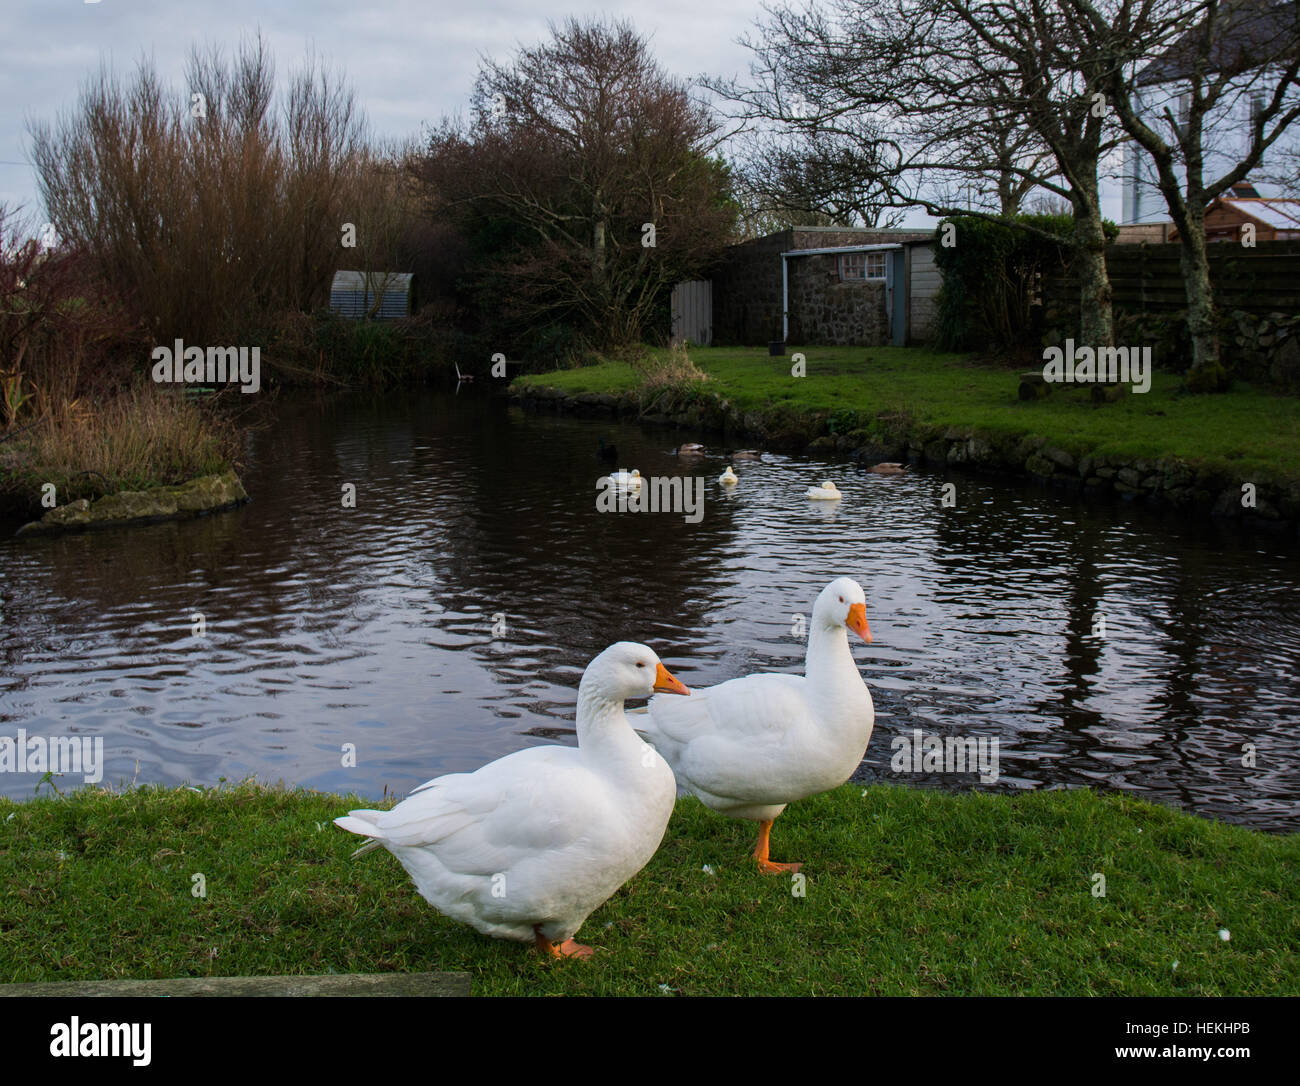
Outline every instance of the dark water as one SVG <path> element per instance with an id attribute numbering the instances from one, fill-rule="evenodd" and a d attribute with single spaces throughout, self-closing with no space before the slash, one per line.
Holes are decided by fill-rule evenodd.
<path id="1" fill-rule="evenodd" d="M 894 735 L 997 736 L 1001 789 L 1088 785 L 1131 792 L 1213 817 L 1272 830 L 1300 830 L 1300 563 L 1281 540 L 1231 535 L 1205 519 L 1172 520 L 1125 505 L 1092 507 L 1052 491 L 956 475 L 957 508 L 941 508 L 942 475 L 873 478 L 843 465 L 779 456 L 741 467 L 742 484 L 728 495 L 714 481 L 726 462 L 717 456 L 686 466 L 668 454 L 677 432 L 529 414 L 481 395 L 403 394 L 368 402 L 347 398 L 281 402 L 270 425 L 249 436 L 244 481 L 256 500 L 241 510 L 184 523 L 0 544 L 0 735 L 103 735 L 108 782 L 210 783 L 247 776 L 378 796 L 558 735 L 566 742 L 581 667 L 615 639 L 647 640 L 689 685 L 707 685 L 757 669 L 797 669 L 804 649 L 791 626 L 831 576 L 848 573 L 864 583 L 875 644 L 853 649 L 877 702 L 877 724 L 862 776 L 969 789 L 971 775 L 894 775 L 889 766 Z M 703 522 L 672 513 L 597 513 L 598 436 L 618 443 L 620 464 L 648 475 L 699 474 L 708 479 Z M 836 509 L 805 500 L 806 485 L 832 475 L 845 495 Z M 30 797 L 39 776 L 0 772 L 0 792 Z M 357 485 L 356 509 L 341 508 L 342 484 Z M 191 636 L 192 613 L 205 615 L 207 637 Z M 343 744 L 356 744 L 356 768 L 341 765 Z M 1091 638 L 1095 613 L 1105 614 L 1106 638 Z M 1255 748 L 1255 767 L 1242 766 L 1244 744 Z M 493 636 L 493 615 L 504 614 L 505 636 Z"/>

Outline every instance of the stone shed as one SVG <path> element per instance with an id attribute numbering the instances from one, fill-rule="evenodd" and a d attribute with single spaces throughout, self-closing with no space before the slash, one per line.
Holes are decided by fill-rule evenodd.
<path id="1" fill-rule="evenodd" d="M 881 345 L 916 338 L 907 334 L 910 269 L 921 246 L 903 245 L 907 242 L 925 242 L 933 236 L 931 231 L 863 228 L 795 227 L 731 247 L 712 277 L 712 342 L 719 345 L 756 345 L 778 340 L 804 344 Z"/>

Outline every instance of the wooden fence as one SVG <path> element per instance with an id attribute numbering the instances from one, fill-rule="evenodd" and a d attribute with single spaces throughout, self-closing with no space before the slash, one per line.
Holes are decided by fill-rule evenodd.
<path id="1" fill-rule="evenodd" d="M 1209 247 L 1211 281 L 1220 310 L 1240 309 L 1257 314 L 1280 312 L 1291 314 L 1300 313 L 1300 241 L 1270 241 L 1248 248 L 1233 244 L 1213 242 Z M 1180 249 L 1177 243 L 1160 245 L 1139 244 L 1113 245 L 1107 250 L 1107 263 L 1116 310 L 1158 312 L 1187 308 L 1180 262 Z M 1044 298 L 1048 305 L 1078 309 L 1078 278 L 1068 273 L 1045 277 Z"/>

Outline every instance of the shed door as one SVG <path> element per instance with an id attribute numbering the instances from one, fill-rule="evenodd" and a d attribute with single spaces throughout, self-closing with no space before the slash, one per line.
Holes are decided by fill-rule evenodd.
<path id="1" fill-rule="evenodd" d="M 886 302 L 890 343 L 895 346 L 905 346 L 906 328 L 906 283 L 905 268 L 906 252 L 902 249 L 887 251 L 886 268 Z"/>
<path id="2" fill-rule="evenodd" d="M 686 339 L 697 345 L 706 346 L 711 343 L 712 331 L 712 281 L 692 281 L 675 284 L 671 294 L 671 321 L 673 337 Z"/>

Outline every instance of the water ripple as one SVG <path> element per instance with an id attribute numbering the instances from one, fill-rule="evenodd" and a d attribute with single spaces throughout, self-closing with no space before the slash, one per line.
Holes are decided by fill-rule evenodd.
<path id="1" fill-rule="evenodd" d="M 998 737 L 1003 789 L 1091 785 L 1138 794 L 1210 816 L 1272 830 L 1300 829 L 1300 562 L 1284 545 L 1235 536 L 1230 528 L 1121 506 L 1091 506 L 1025 485 L 923 472 L 876 478 L 838 462 L 777 455 L 736 466 L 742 482 L 730 492 L 716 484 L 723 456 L 685 464 L 668 452 L 684 434 L 629 425 L 530 415 L 488 397 L 431 395 L 281 403 L 274 425 L 251 435 L 245 482 L 255 501 L 235 513 L 123 531 L 0 543 L 0 734 L 103 734 L 109 781 L 209 782 L 248 775 L 375 795 L 544 741 L 570 742 L 575 688 L 586 660 L 615 639 L 648 640 L 690 685 L 710 684 L 758 669 L 798 670 L 804 647 L 796 626 L 827 579 L 846 572 L 864 583 L 875 643 L 854 648 L 879 710 L 863 776 L 966 789 L 973 779 L 893 773 L 891 740 L 914 733 Z M 598 436 L 618 445 L 622 465 L 648 474 L 704 477 L 704 520 L 689 524 L 680 513 L 599 514 L 595 507 Z M 845 496 L 832 506 L 805 499 L 806 486 L 832 476 Z M 0 774 L 0 793 L 30 796 L 36 775 Z M 957 507 L 940 504 L 944 482 L 957 483 Z M 356 485 L 356 508 L 340 503 L 344 483 Z"/>

